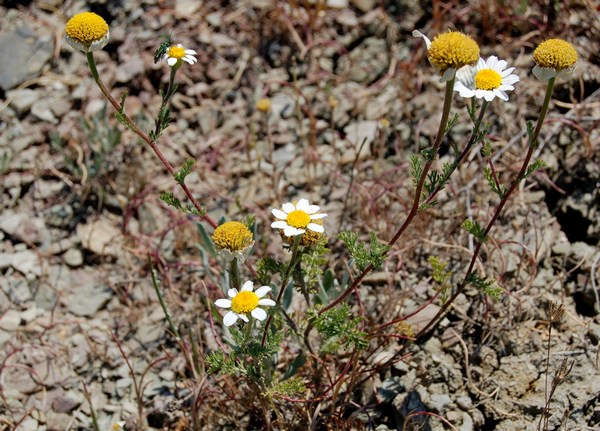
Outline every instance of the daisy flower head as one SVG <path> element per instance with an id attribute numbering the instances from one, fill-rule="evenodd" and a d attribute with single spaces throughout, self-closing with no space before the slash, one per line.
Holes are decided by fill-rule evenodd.
<path id="1" fill-rule="evenodd" d="M 113 423 L 111 427 L 111 431 L 123 431 L 124 429 L 125 421 L 119 421 L 114 423 Z"/>
<path id="2" fill-rule="evenodd" d="M 251 248 L 254 243 L 252 233 L 245 224 L 235 221 L 230 221 L 222 224 L 216 228 L 212 236 L 214 242 L 218 252 L 226 258 L 226 260 L 231 260 L 234 258 L 244 261 L 245 255 Z"/>
<path id="3" fill-rule="evenodd" d="M 566 80 L 570 78 L 575 69 L 578 56 L 577 52 L 571 44 L 561 39 L 548 39 L 540 44 L 534 51 L 533 55 L 536 65 L 533 69 L 533 75 L 541 81 L 547 81 L 552 78 L 557 77 Z"/>
<path id="4" fill-rule="evenodd" d="M 266 113 L 270 111 L 271 107 L 271 100 L 268 98 L 260 98 L 256 103 L 256 109 L 261 112 Z"/>
<path id="5" fill-rule="evenodd" d="M 479 99 L 483 98 L 490 103 L 496 96 L 505 101 L 509 100 L 506 91 L 515 90 L 513 85 L 520 80 L 516 74 L 512 74 L 514 67 L 508 68 L 506 60 L 500 60 L 495 56 L 490 56 L 487 60 L 479 59 L 477 65 L 472 67 L 468 66 L 457 71 L 456 77 L 457 79 L 454 85 L 454 91 L 458 91 L 461 97 L 470 98 L 474 96 Z"/>
<path id="6" fill-rule="evenodd" d="M 240 319 L 247 323 L 249 319 L 246 313 L 250 313 L 253 318 L 262 321 L 266 319 L 267 315 L 266 311 L 258 306 L 273 306 L 277 303 L 271 299 L 263 297 L 272 289 L 268 286 L 261 286 L 253 292 L 253 283 L 247 280 L 242 286 L 240 291 L 234 288 L 228 290 L 227 294 L 230 299 L 219 299 L 214 302 L 217 307 L 231 310 L 224 315 L 223 320 L 224 325 L 228 327 L 233 325 Z"/>
<path id="7" fill-rule="evenodd" d="M 415 37 L 422 37 L 426 44 L 428 51 L 428 58 L 430 62 L 438 72 L 442 76 L 440 82 L 446 82 L 454 78 L 456 71 L 462 67 L 468 65 L 472 65 L 476 63 L 479 57 L 479 48 L 477 44 L 471 37 L 460 32 L 450 31 L 441 34 L 435 37 L 432 42 L 426 35 L 415 29 L 412 34 Z"/>
<path id="8" fill-rule="evenodd" d="M 314 221 L 322 219 L 328 215 L 324 213 L 318 213 L 320 207 L 315 205 L 310 205 L 308 199 L 301 199 L 295 204 L 290 202 L 282 204 L 282 209 L 272 209 L 271 212 L 277 220 L 271 224 L 272 228 L 283 230 L 283 234 L 287 237 L 301 235 L 308 231 L 319 233 L 324 233 L 324 226 Z"/>
<path id="9" fill-rule="evenodd" d="M 70 46 L 77 50 L 85 52 L 89 52 L 102 49 L 108 43 L 110 35 L 109 27 L 105 20 L 100 16 L 91 12 L 84 12 L 75 15 L 68 21 L 65 27 L 65 39 Z"/>
<path id="10" fill-rule="evenodd" d="M 196 56 L 197 54 L 196 50 L 186 49 L 180 44 L 169 46 L 169 48 L 162 58 L 164 59 L 170 67 L 180 67 L 184 61 L 192 65 L 197 62 Z"/>

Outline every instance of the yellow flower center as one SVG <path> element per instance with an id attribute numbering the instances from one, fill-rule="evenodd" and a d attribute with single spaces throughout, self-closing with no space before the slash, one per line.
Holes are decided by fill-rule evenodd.
<path id="1" fill-rule="evenodd" d="M 65 30 L 67 36 L 71 38 L 86 44 L 90 44 L 95 41 L 103 39 L 107 34 L 109 30 L 109 26 L 103 18 L 96 14 L 91 12 L 84 12 L 74 16 L 67 22 Z"/>
<path id="2" fill-rule="evenodd" d="M 240 314 L 244 314 L 252 311 L 258 306 L 259 298 L 254 292 L 248 291 L 241 291 L 232 299 L 232 303 L 231 308 L 234 312 Z"/>
<path id="3" fill-rule="evenodd" d="M 271 107 L 271 103 L 270 99 L 266 98 L 260 98 L 256 103 L 256 107 L 259 111 L 263 112 L 267 112 L 269 111 Z"/>
<path id="4" fill-rule="evenodd" d="M 242 223 L 234 221 L 226 222 L 216 228 L 213 234 L 212 238 L 216 246 L 220 249 L 226 249 L 233 252 L 242 251 L 252 244 L 253 235 L 246 225 Z"/>
<path id="5" fill-rule="evenodd" d="M 185 50 L 183 47 L 175 46 L 171 46 L 168 51 L 167 55 L 172 58 L 181 59 L 185 56 Z"/>
<path id="6" fill-rule="evenodd" d="M 488 90 L 492 90 L 500 87 L 502 82 L 502 78 L 500 74 L 494 70 L 490 69 L 481 69 L 475 76 L 475 85 L 477 89 Z"/>
<path id="7" fill-rule="evenodd" d="M 476 42 L 470 36 L 457 32 L 450 31 L 446 33 L 441 34 L 434 38 L 429 49 L 428 57 L 433 66 L 443 72 L 450 68 L 458 69 L 463 66 L 475 64 L 479 57 L 479 48 Z"/>
<path id="8" fill-rule="evenodd" d="M 577 52 L 571 44 L 561 39 L 550 39 L 541 43 L 535 50 L 533 56 L 537 64 L 543 67 L 559 70 L 568 68 L 574 65 L 578 58 Z"/>
<path id="9" fill-rule="evenodd" d="M 295 228 L 305 228 L 311 221 L 310 216 L 304 211 L 300 210 L 291 211 L 287 216 L 286 220 L 289 225 Z"/>

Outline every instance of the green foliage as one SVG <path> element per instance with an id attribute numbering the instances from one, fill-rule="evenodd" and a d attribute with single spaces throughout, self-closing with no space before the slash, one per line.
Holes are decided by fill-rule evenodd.
<path id="1" fill-rule="evenodd" d="M 171 111 L 166 105 L 162 105 L 159 110 L 157 118 L 155 121 L 155 130 L 150 131 L 149 135 L 152 140 L 155 141 L 161 136 L 164 131 L 169 125 L 171 121 Z M 161 95 L 164 99 L 165 96 L 161 90 Z M 174 88 L 173 92 L 176 90 Z"/>
<path id="2" fill-rule="evenodd" d="M 506 195 L 507 189 L 503 184 L 498 183 L 490 167 L 485 167 L 484 171 L 484 175 L 487 182 L 493 192 L 498 195 L 502 199 Z"/>
<path id="3" fill-rule="evenodd" d="M 485 140 L 482 146 L 481 151 L 482 156 L 486 158 L 491 157 L 492 153 L 492 148 L 491 144 L 489 140 Z"/>
<path id="4" fill-rule="evenodd" d="M 346 303 L 342 305 L 331 309 L 319 315 L 318 309 L 314 308 L 307 310 L 307 316 L 313 323 L 318 332 L 324 337 L 324 345 L 322 349 L 323 353 L 332 353 L 338 350 L 342 346 L 347 349 L 351 346 L 356 350 L 364 350 L 368 345 L 367 334 L 358 328 L 362 319 L 359 317 L 351 317 L 350 308 Z"/>
<path id="5" fill-rule="evenodd" d="M 435 153 L 434 153 L 432 148 L 428 148 L 428 149 L 421 150 L 421 154 L 424 159 L 428 161 L 433 161 L 435 157 Z"/>
<path id="6" fill-rule="evenodd" d="M 182 166 L 179 171 L 173 174 L 175 179 L 179 184 L 183 184 L 185 182 L 185 178 L 190 174 L 192 166 L 194 165 L 195 161 L 192 159 L 187 159 Z"/>
<path id="7" fill-rule="evenodd" d="M 306 392 L 307 388 L 301 377 L 293 377 L 286 380 L 274 383 L 271 387 L 266 390 L 262 395 L 270 399 L 277 398 L 289 397 L 304 393 Z"/>
<path id="8" fill-rule="evenodd" d="M 468 219 L 463 222 L 462 226 L 465 230 L 471 234 L 481 242 L 483 242 L 487 239 L 485 234 L 485 230 L 475 221 L 472 221 Z"/>
<path id="9" fill-rule="evenodd" d="M 368 247 L 364 244 L 358 241 L 358 234 L 351 231 L 340 232 L 338 236 L 340 240 L 344 242 L 347 247 L 359 270 L 362 271 L 370 265 L 372 265 L 375 270 L 381 269 L 386 254 L 390 247 L 386 244 L 378 241 L 375 233 L 370 233 L 370 243 Z"/>
<path id="10" fill-rule="evenodd" d="M 175 197 L 172 192 L 162 192 L 158 198 L 168 205 L 175 208 L 183 213 L 192 215 L 203 216 L 206 214 L 206 210 L 199 211 L 194 205 L 190 204 L 183 205 L 179 199 Z"/>
<path id="11" fill-rule="evenodd" d="M 428 261 L 432 267 L 432 272 L 431 276 L 433 280 L 436 284 L 438 291 L 440 291 L 440 297 L 443 303 L 447 298 L 447 293 L 451 287 L 450 283 L 450 279 L 452 275 L 451 271 L 446 271 L 447 263 L 434 256 L 429 256 Z"/>
<path id="12" fill-rule="evenodd" d="M 258 260 L 256 267 L 257 278 L 261 285 L 266 285 L 270 284 L 271 280 L 275 274 L 282 274 L 285 270 L 286 267 L 285 264 L 270 257 L 266 257 Z"/>
<path id="13" fill-rule="evenodd" d="M 545 162 L 542 160 L 536 160 L 528 166 L 526 170 L 521 179 L 524 179 L 528 177 L 534 172 L 547 166 Z"/>
<path id="14" fill-rule="evenodd" d="M 481 276 L 475 272 L 473 272 L 467 277 L 466 282 L 472 285 L 482 292 L 485 295 L 489 296 L 494 300 L 498 300 L 503 290 L 499 287 L 494 287 L 495 281 Z"/>
<path id="15" fill-rule="evenodd" d="M 323 274 L 323 266 L 327 264 L 330 250 L 326 247 L 327 243 L 327 239 L 325 236 L 321 236 L 316 244 L 315 244 L 310 247 L 305 248 L 301 256 L 302 268 L 301 274 L 297 275 L 303 278 L 304 285 L 308 293 L 316 293 L 319 288 L 320 279 Z"/>
<path id="16" fill-rule="evenodd" d="M 459 119 L 459 115 L 458 114 L 454 114 L 454 116 L 448 120 L 444 133 L 445 134 L 447 134 L 451 129 L 453 127 L 457 124 Z"/>
<path id="17" fill-rule="evenodd" d="M 423 172 L 423 168 L 421 159 L 419 155 L 415 154 L 411 156 L 411 175 L 414 189 L 415 188 L 416 188 L 418 184 L 420 178 Z"/>
<path id="18" fill-rule="evenodd" d="M 115 114 L 116 117 L 119 122 L 120 123 L 131 130 L 134 130 L 132 125 L 128 120 L 126 117 L 125 112 L 125 101 L 128 94 L 128 92 L 124 91 L 121 95 L 120 105 L 119 109 Z"/>
<path id="19" fill-rule="evenodd" d="M 534 141 L 534 131 L 535 131 L 534 127 L 533 122 L 529 121 L 527 121 L 526 125 L 527 129 L 527 133 L 529 140 L 529 144 L 535 147 L 537 146 L 537 141 Z"/>
<path id="20" fill-rule="evenodd" d="M 8 172 L 9 168 L 9 165 L 12 158 L 9 152 L 10 151 L 4 151 L 0 156 L 0 175 L 3 175 Z"/>
<path id="21" fill-rule="evenodd" d="M 210 374 L 218 373 L 222 375 L 228 375 L 232 376 L 239 375 L 245 375 L 247 370 L 246 370 L 241 362 L 236 361 L 234 357 L 227 355 L 219 349 L 218 351 L 213 351 L 208 354 L 205 359 L 207 366 L 207 372 Z"/>

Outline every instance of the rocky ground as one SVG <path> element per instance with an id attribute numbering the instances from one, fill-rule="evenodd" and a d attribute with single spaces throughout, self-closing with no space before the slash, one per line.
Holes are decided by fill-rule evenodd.
<path id="1" fill-rule="evenodd" d="M 489 116 L 491 141 L 500 179 L 509 182 L 524 156 L 526 120 L 536 120 L 545 87 L 531 75 L 533 47 L 547 37 L 559 36 L 572 42 L 581 56 L 573 80 L 558 83 L 536 155 L 548 166 L 525 181 L 500 218 L 477 264 L 482 272 L 496 279 L 503 292 L 497 303 L 467 289 L 433 333 L 412 346 L 403 360 L 382 368 L 351 395 L 352 403 L 334 419 L 323 413 L 312 429 L 538 430 L 548 387 L 557 382 L 550 405 L 549 430 L 600 430 L 600 66 L 598 6 L 590 2 L 564 2 L 547 5 L 512 2 L 453 2 L 426 6 L 404 1 L 352 0 L 347 8 L 324 11 L 312 19 L 307 9 L 269 0 L 207 1 L 171 0 L 62 2 L 49 0 L 3 3 L 0 12 L 0 430 L 92 430 L 92 406 L 102 431 L 121 419 L 132 430 L 141 415 L 150 429 L 185 429 L 191 392 L 201 392 L 200 416 L 205 429 L 264 429 L 258 408 L 235 379 L 204 375 L 194 382 L 168 328 L 149 275 L 149 259 L 156 263 L 167 303 L 179 328 L 194 328 L 201 354 L 219 348 L 221 328 L 212 328 L 206 301 L 221 297 L 219 265 L 205 250 L 198 220 L 167 207 L 157 198 L 162 191 L 180 191 L 146 144 L 117 122 L 86 69 L 85 56 L 72 50 L 62 39 L 66 19 L 85 8 L 102 15 L 111 26 L 111 42 L 95 56 L 101 75 L 115 96 L 127 89 L 127 112 L 148 130 L 161 102 L 157 90 L 168 81 L 168 65 L 153 62 L 153 54 L 165 34 L 198 51 L 198 65 L 183 67 L 177 77 L 181 87 L 172 102 L 175 119 L 159 143 L 168 160 L 177 167 L 190 157 L 197 161 L 186 182 L 214 219 L 255 217 L 260 235 L 251 258 L 284 255 L 279 237 L 270 230 L 270 208 L 300 196 L 318 203 L 329 215 L 325 223 L 332 255 L 328 265 L 340 276 L 349 256 L 335 236 L 343 228 L 389 240 L 412 202 L 409 156 L 430 145 L 437 129 L 443 90 L 426 59 L 422 40 L 410 36 L 415 27 L 431 35 L 452 27 L 470 34 L 481 44 L 483 56 L 495 54 L 515 65 L 521 79 L 507 104 L 495 99 Z M 427 258 L 433 255 L 445 261 L 452 280 L 457 283 L 471 255 L 474 241 L 459 226 L 467 217 L 486 222 L 498 201 L 483 179 L 483 158 L 476 150 L 440 196 L 438 205 L 422 214 L 394 248 L 382 270 L 369 275 L 360 289 L 369 325 L 380 324 L 415 310 L 436 292 Z M 289 420 L 288 429 L 307 429 L 305 405 L 281 400 L 276 403 Z M 458 98 L 453 110 L 461 115 L 446 141 L 463 145 L 471 130 L 463 103 Z M 374 343 L 366 364 L 377 366 L 399 350 L 398 343 Z M 548 337 L 548 312 L 551 302 L 563 304 L 565 312 Z M 437 301 L 408 320 L 417 329 L 440 309 Z M 269 96 L 273 107 L 267 116 L 254 108 L 259 98 Z M 445 143 L 439 163 L 450 160 L 451 151 Z M 142 378 L 143 396 L 136 396 L 135 386 Z M 557 381 L 561 366 L 570 372 Z M 335 365 L 336 356 L 322 358 Z"/>

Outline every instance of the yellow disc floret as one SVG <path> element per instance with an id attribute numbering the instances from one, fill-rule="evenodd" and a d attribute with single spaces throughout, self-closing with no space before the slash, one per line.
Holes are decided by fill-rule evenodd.
<path id="1" fill-rule="evenodd" d="M 287 215 L 287 223 L 291 226 L 295 228 L 305 228 L 311 221 L 310 216 L 305 211 L 299 210 L 294 210 Z"/>
<path id="2" fill-rule="evenodd" d="M 476 73 L 474 78 L 475 82 L 475 88 L 483 90 L 492 90 L 498 88 L 502 83 L 502 77 L 497 71 L 490 69 L 483 69 Z"/>
<path id="3" fill-rule="evenodd" d="M 234 221 L 230 221 L 224 223 L 216 228 L 213 234 L 212 238 L 218 249 L 225 249 L 234 252 L 242 251 L 252 245 L 253 241 L 253 237 L 252 233 L 245 224 Z"/>
<path id="4" fill-rule="evenodd" d="M 90 44 L 95 41 L 101 40 L 106 37 L 106 36 L 109 31 L 109 27 L 105 20 L 97 14 L 90 12 L 84 12 L 74 16 L 67 22 L 65 30 L 67 36 L 71 38 L 86 44 Z"/>
<path id="5" fill-rule="evenodd" d="M 167 56 L 172 58 L 181 59 L 185 56 L 185 48 L 181 46 L 175 45 L 170 47 L 167 53 Z"/>
<path id="6" fill-rule="evenodd" d="M 574 65 L 578 58 L 577 52 L 571 44 L 561 39 L 550 39 L 541 43 L 535 50 L 533 54 L 534 59 L 539 66 L 559 70 L 566 69 Z"/>
<path id="7" fill-rule="evenodd" d="M 466 65 L 471 65 L 477 62 L 479 55 L 479 48 L 476 42 L 469 36 L 459 32 L 449 31 L 449 32 L 441 34 L 434 38 L 429 48 L 428 57 L 432 65 L 437 68 L 440 72 L 444 72 L 450 68 L 458 69 Z"/>
<path id="8" fill-rule="evenodd" d="M 260 111 L 264 113 L 268 112 L 270 110 L 271 106 L 271 102 L 269 98 L 260 98 L 256 103 L 256 108 Z"/>
<path id="9" fill-rule="evenodd" d="M 249 291 L 240 291 L 231 301 L 231 309 L 236 313 L 240 314 L 244 314 L 252 311 L 258 306 L 259 298 L 256 293 Z"/>

